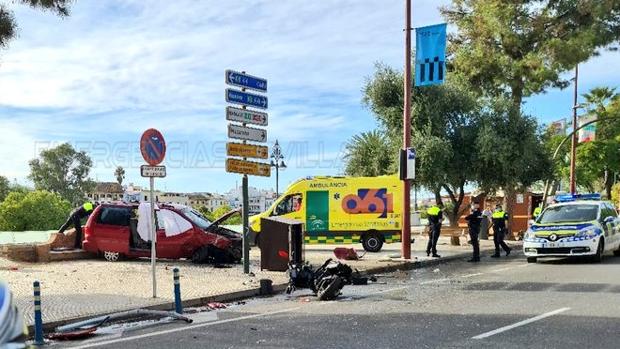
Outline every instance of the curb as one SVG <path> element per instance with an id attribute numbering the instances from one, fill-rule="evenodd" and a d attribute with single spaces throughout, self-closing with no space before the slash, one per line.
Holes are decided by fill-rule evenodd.
<path id="1" fill-rule="evenodd" d="M 453 255 L 436 259 L 430 259 L 419 261 L 397 261 L 391 265 L 370 268 L 360 271 L 361 273 L 372 274 L 389 273 L 399 271 L 406 271 L 434 266 L 466 258 L 471 255 L 471 252 L 464 252 Z M 251 289 L 227 293 L 218 295 L 182 300 L 182 307 L 193 307 L 202 306 L 212 302 L 220 302 L 224 303 L 238 301 L 262 295 L 260 287 Z M 53 332 L 56 327 L 108 314 L 109 312 L 94 314 L 44 323 L 43 328 L 45 333 Z M 172 311 L 175 309 L 175 303 L 173 301 L 145 307 L 135 308 L 120 309 L 114 312 L 126 311 L 137 309 L 142 309 Z M 288 285 L 288 283 L 282 283 L 278 284 L 273 284 L 273 293 L 265 296 L 271 296 L 283 293 Z M 28 325 L 29 334 L 34 332 L 34 325 Z M 491 249 L 481 249 L 481 252 L 494 251 Z"/>

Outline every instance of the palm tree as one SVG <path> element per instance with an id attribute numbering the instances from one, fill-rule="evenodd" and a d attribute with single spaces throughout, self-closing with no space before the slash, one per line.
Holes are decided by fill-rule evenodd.
<path id="1" fill-rule="evenodd" d="M 389 174 L 393 156 L 392 157 L 389 139 L 380 130 L 374 130 L 356 135 L 345 145 L 346 153 L 344 157 L 346 163 L 345 174 L 355 176 L 375 176 Z"/>
<path id="2" fill-rule="evenodd" d="M 122 166 L 118 166 L 115 171 L 114 174 L 119 185 L 122 185 L 122 183 L 125 178 L 125 171 L 123 167 Z"/>
<path id="3" fill-rule="evenodd" d="M 615 93 L 616 88 L 604 87 L 597 87 L 582 95 L 586 101 L 586 107 L 589 113 L 593 113 L 600 117 L 605 112 L 607 104 L 619 95 Z"/>

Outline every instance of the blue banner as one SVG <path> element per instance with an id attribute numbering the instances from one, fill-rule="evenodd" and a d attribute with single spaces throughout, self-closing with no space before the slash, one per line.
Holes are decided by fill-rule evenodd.
<path id="1" fill-rule="evenodd" d="M 442 84 L 444 81 L 446 73 L 445 67 L 446 45 L 446 23 L 441 24 L 416 28 L 416 48 L 415 71 L 415 86 L 424 86 Z"/>

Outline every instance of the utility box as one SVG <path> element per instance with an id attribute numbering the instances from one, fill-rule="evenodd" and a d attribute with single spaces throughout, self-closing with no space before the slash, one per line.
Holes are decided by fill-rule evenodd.
<path id="1" fill-rule="evenodd" d="M 261 252 L 261 270 L 280 271 L 284 271 L 288 270 L 288 265 L 290 259 L 300 263 L 304 258 L 304 250 L 303 245 L 304 241 L 303 230 L 303 224 L 301 221 L 279 217 L 268 217 L 266 218 L 261 218 L 261 230 L 259 238 L 259 245 Z"/>

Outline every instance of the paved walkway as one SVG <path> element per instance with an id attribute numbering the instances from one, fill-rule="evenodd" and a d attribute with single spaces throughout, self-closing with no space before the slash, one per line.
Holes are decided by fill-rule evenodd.
<path id="1" fill-rule="evenodd" d="M 255 274 L 243 275 L 241 264 L 228 268 L 215 268 L 209 265 L 194 265 L 187 261 L 158 260 L 157 271 L 158 298 L 153 299 L 149 260 L 134 260 L 111 263 L 101 260 L 81 260 L 41 264 L 17 263 L 0 258 L 0 279 L 7 281 L 15 295 L 16 301 L 26 316 L 28 324 L 33 324 L 32 282 L 36 280 L 41 281 L 42 289 L 43 318 L 46 323 L 131 309 L 173 302 L 172 269 L 176 266 L 180 267 L 182 295 L 183 300 L 215 296 L 258 288 L 260 279 L 267 278 L 278 284 L 287 282 L 287 275 L 283 272 L 260 271 L 259 262 L 260 257 L 258 249 L 252 249 L 251 254 L 251 271 Z M 399 256 L 400 244 L 386 244 L 380 253 L 367 253 L 360 261 L 346 261 L 349 265 L 362 271 L 380 267 L 399 265 L 403 262 L 390 260 L 390 256 Z M 333 246 L 325 245 L 307 245 L 306 250 L 306 259 L 314 265 L 320 264 L 328 258 L 333 258 Z M 438 250 L 443 257 L 461 255 L 465 258 L 471 250 L 470 246 L 449 246 L 449 238 L 441 238 Z M 428 260 L 424 252 L 427 238 L 415 234 L 416 242 L 413 246 L 413 257 L 420 261 Z M 492 241 L 482 241 L 482 249 L 492 247 Z M 354 245 L 356 249 L 363 251 L 361 245 Z"/>

